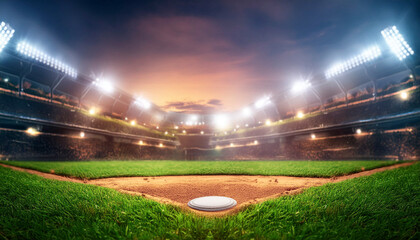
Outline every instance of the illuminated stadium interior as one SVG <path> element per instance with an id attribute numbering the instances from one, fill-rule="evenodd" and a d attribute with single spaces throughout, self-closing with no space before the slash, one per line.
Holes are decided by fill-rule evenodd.
<path id="1" fill-rule="evenodd" d="M 321 73 L 305 78 L 291 80 L 289 88 L 264 96 L 236 111 L 224 112 L 217 112 L 210 114 L 167 112 L 149 100 L 141 96 L 135 96 L 125 92 L 105 77 L 89 76 L 80 72 L 31 44 L 29 39 L 20 42 L 19 31 L 12 28 L 13 24 L 1 22 L 1 43 L 2 55 L 1 70 L 2 90 L 9 96 L 16 96 L 33 101 L 52 103 L 58 108 L 64 108 L 83 118 L 97 119 L 98 126 L 86 127 L 86 120 L 76 121 L 70 120 L 62 121 L 58 115 L 49 119 L 44 116 L 37 116 L 33 126 L 28 123 L 26 132 L 30 135 L 53 134 L 57 131 L 70 138 L 77 136 L 86 140 L 95 135 L 107 130 L 107 121 L 124 130 L 117 130 L 121 137 L 134 144 L 159 148 L 183 149 L 195 152 L 247 147 L 253 147 L 285 140 L 287 136 L 297 136 L 315 140 L 323 136 L 332 137 L 331 129 L 342 128 L 345 134 L 351 133 L 356 134 L 364 127 L 368 133 L 373 130 L 368 123 L 395 117 L 404 112 L 400 112 L 397 105 L 395 111 L 390 110 L 389 114 L 375 113 L 369 119 L 367 115 L 349 116 L 341 120 L 333 119 L 324 116 L 350 114 L 346 109 L 356 109 L 372 104 L 379 105 L 383 102 L 397 101 L 404 105 L 417 95 L 418 68 L 415 64 L 414 52 L 396 26 L 385 26 L 383 30 L 377 34 L 371 45 L 352 56 L 345 57 L 343 61 L 332 64 L 330 68 Z M 61 124 L 63 129 L 72 125 L 72 130 L 63 132 L 54 128 L 46 132 L 41 129 L 41 121 L 48 121 L 48 124 Z M 6 116 L 11 118 L 25 118 L 11 113 Z M 410 114 L 414 116 L 418 114 L 415 106 Z M 105 122 L 100 126 L 100 120 Z"/>
<path id="2" fill-rule="evenodd" d="M 420 119 L 420 23 L 414 1 L 335 1 L 331 0 L 259 1 L 176 1 L 168 0 L 146 1 L 52 1 L 4 0 L 0 5 L 0 239 L 419 239 Z"/>

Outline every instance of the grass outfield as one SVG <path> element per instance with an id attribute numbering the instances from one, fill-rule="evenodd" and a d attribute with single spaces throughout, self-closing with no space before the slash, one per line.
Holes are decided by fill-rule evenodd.
<path id="1" fill-rule="evenodd" d="M 9 239 L 71 239 L 75 238 L 92 239 L 248 239 L 282 239 L 286 238 L 301 239 L 305 238 L 322 239 L 420 239 L 420 163 L 411 166 L 383 172 L 368 176 L 308 189 L 299 195 L 283 197 L 252 206 L 233 216 L 221 218 L 206 218 L 183 212 L 175 207 L 164 205 L 139 197 L 119 193 L 114 190 L 96 186 L 50 180 L 34 175 L 0 167 L 0 238 Z"/>
<path id="2" fill-rule="evenodd" d="M 196 175 L 225 174 L 248 175 L 274 175 L 293 176 L 326 177 L 339 176 L 361 171 L 363 169 L 367 170 L 399 163 L 394 161 L 174 161 L 152 160 L 150 161 L 95 161 L 73 162 L 40 162 L 0 161 L 1 163 L 47 172 L 53 170 L 56 174 L 90 179 L 108 177 L 135 176 L 154 176 L 177 175 Z"/>

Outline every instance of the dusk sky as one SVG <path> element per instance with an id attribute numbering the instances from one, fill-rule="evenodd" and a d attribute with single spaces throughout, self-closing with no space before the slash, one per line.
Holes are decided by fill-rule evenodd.
<path id="1" fill-rule="evenodd" d="M 144 96 L 165 110 L 180 111 L 226 111 L 239 109 L 265 95 L 291 86 L 294 80 L 320 73 L 337 61 L 351 57 L 370 45 L 381 41 L 380 30 L 390 25 L 397 25 L 401 31 L 411 32 L 418 29 L 417 1 L 343 1 L 337 0 L 319 1 L 138 1 L 10 1 L 0 0 L 0 19 L 14 26 L 18 38 L 26 39 L 52 55 L 77 68 L 79 72 L 106 76 L 122 89 L 130 93 Z"/>

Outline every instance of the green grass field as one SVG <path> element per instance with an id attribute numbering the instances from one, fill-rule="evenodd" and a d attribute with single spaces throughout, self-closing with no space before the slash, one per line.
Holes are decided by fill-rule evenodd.
<path id="1" fill-rule="evenodd" d="M 175 207 L 164 205 L 139 197 L 122 194 L 112 189 L 75 183 L 50 180 L 37 176 L 0 167 L 0 239 L 72 239 L 76 238 L 91 239 L 264 239 L 307 239 L 420 239 L 420 163 L 411 166 L 379 173 L 373 175 L 308 189 L 299 195 L 282 197 L 249 207 L 235 215 L 222 218 L 207 218 L 184 212 Z"/>
<path id="2" fill-rule="evenodd" d="M 1 161 L 1 163 L 47 172 L 54 170 L 55 174 L 91 179 L 96 178 L 126 176 L 153 176 L 176 175 L 197 175 L 224 174 L 257 175 L 276 175 L 293 176 L 326 177 L 339 176 L 361 171 L 362 167 L 366 170 L 394 164 L 398 162 L 392 161 L 166 161 L 159 160 L 155 161 L 96 161 L 74 162 L 39 162 Z"/>

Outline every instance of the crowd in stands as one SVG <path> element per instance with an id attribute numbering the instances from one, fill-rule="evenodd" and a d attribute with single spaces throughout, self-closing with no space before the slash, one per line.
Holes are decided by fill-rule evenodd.
<path id="1" fill-rule="evenodd" d="M 189 158 L 202 159 L 237 160 L 252 159 L 256 160 L 263 159 L 277 159 L 281 160 L 296 159 L 322 160 L 335 159 L 384 159 L 388 158 L 393 159 L 417 159 L 420 155 L 420 133 L 416 130 L 411 131 L 397 132 L 376 132 L 360 136 L 352 134 L 329 138 L 314 139 L 298 137 L 290 137 L 279 139 L 271 143 L 262 143 L 254 146 L 232 147 L 209 151 L 196 151 L 190 154 L 195 156 Z"/>
<path id="2" fill-rule="evenodd" d="M 159 148 L 147 146 L 142 146 L 127 142 L 118 142 L 111 139 L 85 138 L 70 138 L 66 136 L 62 136 L 42 134 L 38 136 L 28 136 L 25 132 L 4 131 L 0 131 L 0 140 L 2 143 L 0 146 L 0 159 L 10 159 L 33 160 L 41 159 L 44 160 L 77 160 L 100 159 L 120 159 L 124 160 L 133 159 L 181 159 L 183 158 L 177 150 L 170 148 Z"/>
<path id="3" fill-rule="evenodd" d="M 351 134 L 343 135 L 338 134 L 333 138 L 312 139 L 295 136 L 279 138 L 250 146 L 206 150 L 192 149 L 184 150 L 143 146 L 128 142 L 121 142 L 106 138 L 78 138 L 63 136 L 42 134 L 36 137 L 32 137 L 22 132 L 6 131 L 0 131 L 0 157 L 5 158 L 11 157 L 16 158 L 68 159 L 79 160 L 99 158 L 104 159 L 172 159 L 205 160 L 217 159 L 221 160 L 266 159 L 309 159 L 314 160 L 337 159 L 381 159 L 385 158 L 402 159 L 418 158 L 420 154 L 420 136 L 418 131 L 415 127 L 413 131 L 390 132 L 378 131 L 361 136 Z M 260 136 L 276 133 L 281 133 L 313 128 L 319 128 L 356 121 L 379 118 L 384 116 L 409 112 L 420 109 L 420 89 L 413 86 L 413 81 L 408 80 L 401 84 L 391 85 L 378 89 L 376 99 L 372 99 L 372 89 L 366 89 L 360 92 L 352 94 L 349 98 L 351 104 L 343 107 L 343 99 L 330 99 L 322 110 L 320 106 L 312 108 L 301 120 L 297 118 L 290 113 L 285 115 L 290 118 L 281 123 L 276 122 L 269 126 L 252 127 L 225 135 L 218 135 L 214 140 L 223 140 L 254 136 Z M 33 118 L 123 133 L 160 138 L 175 139 L 160 132 L 141 126 L 133 126 L 122 120 L 96 115 L 90 115 L 80 108 L 66 106 L 45 101 L 40 101 L 35 98 L 19 97 L 12 93 L 2 93 L 0 97 L 0 112 L 13 115 Z M 26 88 L 25 92 L 33 95 L 47 97 L 47 93 L 36 89 Z M 411 88 L 407 99 L 401 99 L 399 95 L 391 94 L 409 87 Z M 15 86 L 9 82 L 0 82 L 0 88 L 16 91 Z M 68 102 L 65 97 L 61 97 L 62 103 Z"/>
<path id="4" fill-rule="evenodd" d="M 215 138 L 218 140 L 240 138 L 238 137 L 258 136 L 275 133 L 288 132 L 303 129 L 316 128 L 362 120 L 373 119 L 392 114 L 398 114 L 420 109 L 420 89 L 416 89 L 411 92 L 406 100 L 402 100 L 399 95 L 395 95 L 380 99 L 337 109 L 321 111 L 320 113 L 310 115 L 301 119 L 296 118 L 290 121 L 286 121 L 283 123 L 275 123 L 271 126 L 262 126 L 255 128 L 250 128 L 243 131 L 239 131 L 226 135 L 222 135 Z"/>
<path id="5" fill-rule="evenodd" d="M 36 118 L 44 120 L 53 121 L 60 123 L 72 124 L 87 127 L 117 132 L 126 133 L 137 135 L 161 138 L 171 138 L 151 129 L 141 126 L 132 126 L 127 122 L 124 121 L 96 115 L 93 116 L 88 114 L 77 108 L 72 108 L 51 103 L 49 103 L 32 99 L 19 98 L 10 94 L 0 94 L 0 112 L 10 114 L 27 117 Z"/>
<path id="6" fill-rule="evenodd" d="M 353 159 L 397 159 L 401 160 L 416 159 L 420 156 L 420 133 L 416 130 L 399 132 L 376 132 L 362 136 L 352 135 L 346 135 L 330 138 L 325 138 L 314 140 L 309 138 L 293 137 L 284 138 L 273 141 L 252 146 L 207 150 L 191 149 L 185 150 L 169 148 L 160 148 L 144 146 L 127 142 L 120 142 L 110 139 L 88 138 L 84 139 L 78 138 L 69 138 L 65 136 L 50 135 L 28 136 L 25 132 L 0 131 L 0 140 L 4 144 L 0 144 L 0 158 L 4 160 L 8 158 L 12 159 L 33 160 L 39 159 L 48 160 L 77 160 L 100 159 L 168 159 L 191 160 L 254 160 L 275 159 L 279 160 L 302 159 L 316 160 Z"/>

